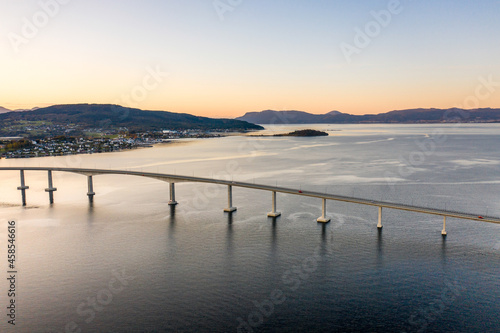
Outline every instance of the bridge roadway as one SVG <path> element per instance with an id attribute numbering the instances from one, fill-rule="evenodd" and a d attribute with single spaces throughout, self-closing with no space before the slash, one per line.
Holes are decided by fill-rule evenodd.
<path id="1" fill-rule="evenodd" d="M 378 207 L 379 209 L 379 220 L 378 227 L 381 228 L 382 208 L 400 210 L 442 216 L 444 220 L 443 231 L 443 235 L 446 235 L 445 226 L 446 218 L 454 218 L 500 224 L 500 217 L 482 215 L 432 208 L 374 200 L 332 194 L 274 186 L 262 185 L 244 182 L 214 179 L 198 177 L 135 171 L 118 170 L 71 168 L 49 167 L 0 167 L 0 171 L 5 170 L 21 171 L 21 187 L 17 188 L 23 191 L 29 187 L 24 185 L 24 171 L 49 171 L 49 188 L 45 190 L 51 194 L 57 189 L 52 187 L 52 172 L 70 172 L 85 175 L 89 177 L 89 198 L 93 197 L 92 176 L 97 175 L 129 175 L 146 177 L 156 179 L 170 183 L 170 204 L 178 204 L 175 200 L 175 192 L 173 185 L 180 182 L 193 182 L 224 185 L 228 186 L 228 199 L 229 207 L 224 211 L 233 211 L 237 209 L 232 206 L 232 187 L 238 187 L 269 191 L 273 193 L 273 211 L 267 215 L 272 216 L 278 216 L 281 214 L 276 211 L 276 193 L 283 193 L 323 199 L 323 215 L 318 220 L 318 222 L 327 222 L 330 220 L 326 215 L 326 200 L 339 201 Z"/>

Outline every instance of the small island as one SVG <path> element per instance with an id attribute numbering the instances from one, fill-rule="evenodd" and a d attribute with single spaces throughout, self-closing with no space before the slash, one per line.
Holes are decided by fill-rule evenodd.
<path id="1" fill-rule="evenodd" d="M 299 130 L 292 132 L 284 134 L 276 134 L 273 136 L 288 136 L 307 137 L 324 136 L 328 136 L 328 133 L 316 130 L 309 129 L 305 129 L 303 130 Z"/>

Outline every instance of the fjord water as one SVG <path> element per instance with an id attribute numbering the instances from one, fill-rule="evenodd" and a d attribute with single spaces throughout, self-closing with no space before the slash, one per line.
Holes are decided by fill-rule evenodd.
<path id="1" fill-rule="evenodd" d="M 447 238 L 441 238 L 442 218 L 422 214 L 383 210 L 383 231 L 377 231 L 377 208 L 329 201 L 326 208 L 333 221 L 326 225 L 315 222 L 321 214 L 321 200 L 278 193 L 277 204 L 282 216 L 274 220 L 265 215 L 271 208 L 270 192 L 233 188 L 233 204 L 239 209 L 231 215 L 222 212 L 227 205 L 226 187 L 188 183 L 175 184 L 178 205 L 173 212 L 168 205 L 168 183 L 141 177 L 110 175 L 94 176 L 95 203 L 88 206 L 86 178 L 77 174 L 54 172 L 55 205 L 48 205 L 46 172 L 26 172 L 28 207 L 20 207 L 19 172 L 0 172 L 1 269 L 6 273 L 7 220 L 18 222 L 18 283 L 16 328 L 10 327 L 3 312 L 0 331 L 37 332 L 64 332 L 67 325 L 83 332 L 323 332 L 499 332 L 500 324 L 500 225 L 454 219 L 447 219 Z M 331 136 L 308 138 L 235 136 L 178 143 L 115 153 L 0 161 L 0 166 L 48 166 L 122 169 L 230 179 L 439 208 L 500 216 L 500 125 L 461 124 L 457 125 L 322 125 L 306 126 L 328 131 Z M 0 284 L 5 314 L 7 281 Z M 275 126 L 267 132 L 292 130 L 292 126 Z"/>

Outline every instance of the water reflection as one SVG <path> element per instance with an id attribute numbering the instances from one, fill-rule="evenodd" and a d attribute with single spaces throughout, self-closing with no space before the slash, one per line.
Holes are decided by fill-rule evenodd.
<path id="1" fill-rule="evenodd" d="M 228 225 L 230 225 L 231 226 L 233 222 L 233 212 L 228 212 L 227 215 Z"/>
<path id="2" fill-rule="evenodd" d="M 327 230 L 329 227 L 328 228 L 329 223 L 317 223 L 322 226 L 321 227 L 321 239 L 319 252 L 322 257 L 324 257 L 328 254 L 330 254 L 333 252 L 333 248 L 330 247 L 333 245 L 328 246 Z M 333 240 L 333 232 L 331 232 L 331 240 Z"/>
<path id="3" fill-rule="evenodd" d="M 93 203 L 90 203 L 87 210 L 87 223 L 90 225 L 92 225 L 94 221 L 95 218 L 95 214 L 94 207 Z"/>
<path id="4" fill-rule="evenodd" d="M 169 240 L 173 240 L 174 233 L 175 229 L 176 221 L 176 215 L 175 213 L 176 207 L 175 205 L 171 205 L 169 206 L 170 211 L 169 218 L 170 218 L 169 229 Z"/>
<path id="5" fill-rule="evenodd" d="M 272 217 L 272 229 L 271 227 L 272 233 L 272 242 L 275 243 L 277 239 L 277 221 L 278 217 L 274 217 L 273 219 Z"/>
<path id="6" fill-rule="evenodd" d="M 177 251 L 177 244 L 175 235 L 176 221 L 176 213 L 175 215 L 176 206 L 174 205 L 169 205 L 169 210 L 170 210 L 168 218 L 171 220 L 168 224 L 167 237 L 167 253 L 168 253 L 174 257 Z"/>
<path id="7" fill-rule="evenodd" d="M 170 217 L 172 221 L 175 220 L 175 212 L 176 206 L 174 205 L 169 205 L 170 209 Z"/>
<path id="8" fill-rule="evenodd" d="M 321 239 L 324 244 L 326 241 L 326 232 L 327 224 L 325 223 L 321 223 Z"/>
<path id="9" fill-rule="evenodd" d="M 446 241 L 447 237 L 442 237 L 441 248 L 441 259 L 443 267 L 446 265 L 447 256 L 446 249 Z"/>
<path id="10" fill-rule="evenodd" d="M 382 228 L 377 228 L 377 256 L 376 263 L 379 268 L 382 266 L 383 262 L 383 243 Z"/>
<path id="11" fill-rule="evenodd" d="M 384 229 L 380 228 L 377 228 L 377 253 L 380 255 L 382 255 L 383 245 L 382 230 Z"/>
<path id="12" fill-rule="evenodd" d="M 267 221 L 268 223 L 270 218 L 271 220 L 271 227 L 270 248 L 270 253 L 269 257 L 271 260 L 269 264 L 274 265 L 275 260 L 277 259 L 278 247 L 278 238 L 277 234 L 278 230 L 277 227 L 278 223 L 278 219 L 280 219 L 280 217 L 268 217 Z M 273 267 L 272 265 L 271 268 Z"/>
<path id="13" fill-rule="evenodd" d="M 233 251 L 233 214 L 234 213 L 231 212 L 227 213 L 227 218 L 228 224 L 227 222 L 226 243 L 226 247 L 228 255 L 228 256 L 232 255 Z"/>

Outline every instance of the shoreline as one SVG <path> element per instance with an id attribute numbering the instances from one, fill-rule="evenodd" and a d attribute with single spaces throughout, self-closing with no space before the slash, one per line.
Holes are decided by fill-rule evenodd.
<path id="1" fill-rule="evenodd" d="M 153 148 L 158 145 L 166 145 L 179 144 L 183 143 L 176 140 L 172 140 L 167 142 L 161 142 L 150 144 L 142 145 L 138 145 L 133 147 L 114 150 L 109 151 L 89 152 L 81 152 L 71 153 L 57 154 L 47 155 L 35 156 L 13 157 L 6 157 L 0 156 L 0 160 L 13 160 L 32 159 L 36 158 L 53 157 L 84 155 L 103 154 L 110 153 L 117 153 L 134 150 L 138 149 Z M 195 138 L 189 140 L 194 140 Z"/>
<path id="2" fill-rule="evenodd" d="M 0 160 L 11 160 L 18 159 L 16 160 L 27 159 L 49 157 L 76 156 L 74 155 L 86 155 L 123 152 L 137 149 L 152 148 L 156 146 L 165 145 L 178 145 L 205 139 L 214 139 L 227 137 L 232 136 L 245 136 L 246 133 L 233 132 L 235 133 L 228 133 L 220 134 L 216 136 L 204 137 L 193 137 L 181 138 L 165 139 L 161 141 L 148 143 L 146 142 L 129 147 L 125 148 L 117 149 L 106 151 L 94 151 L 62 153 L 56 153 L 47 155 L 33 156 L 12 157 L 0 156 Z M 31 151 L 29 152 L 24 152 L 27 154 L 32 154 L 35 152 Z"/>

